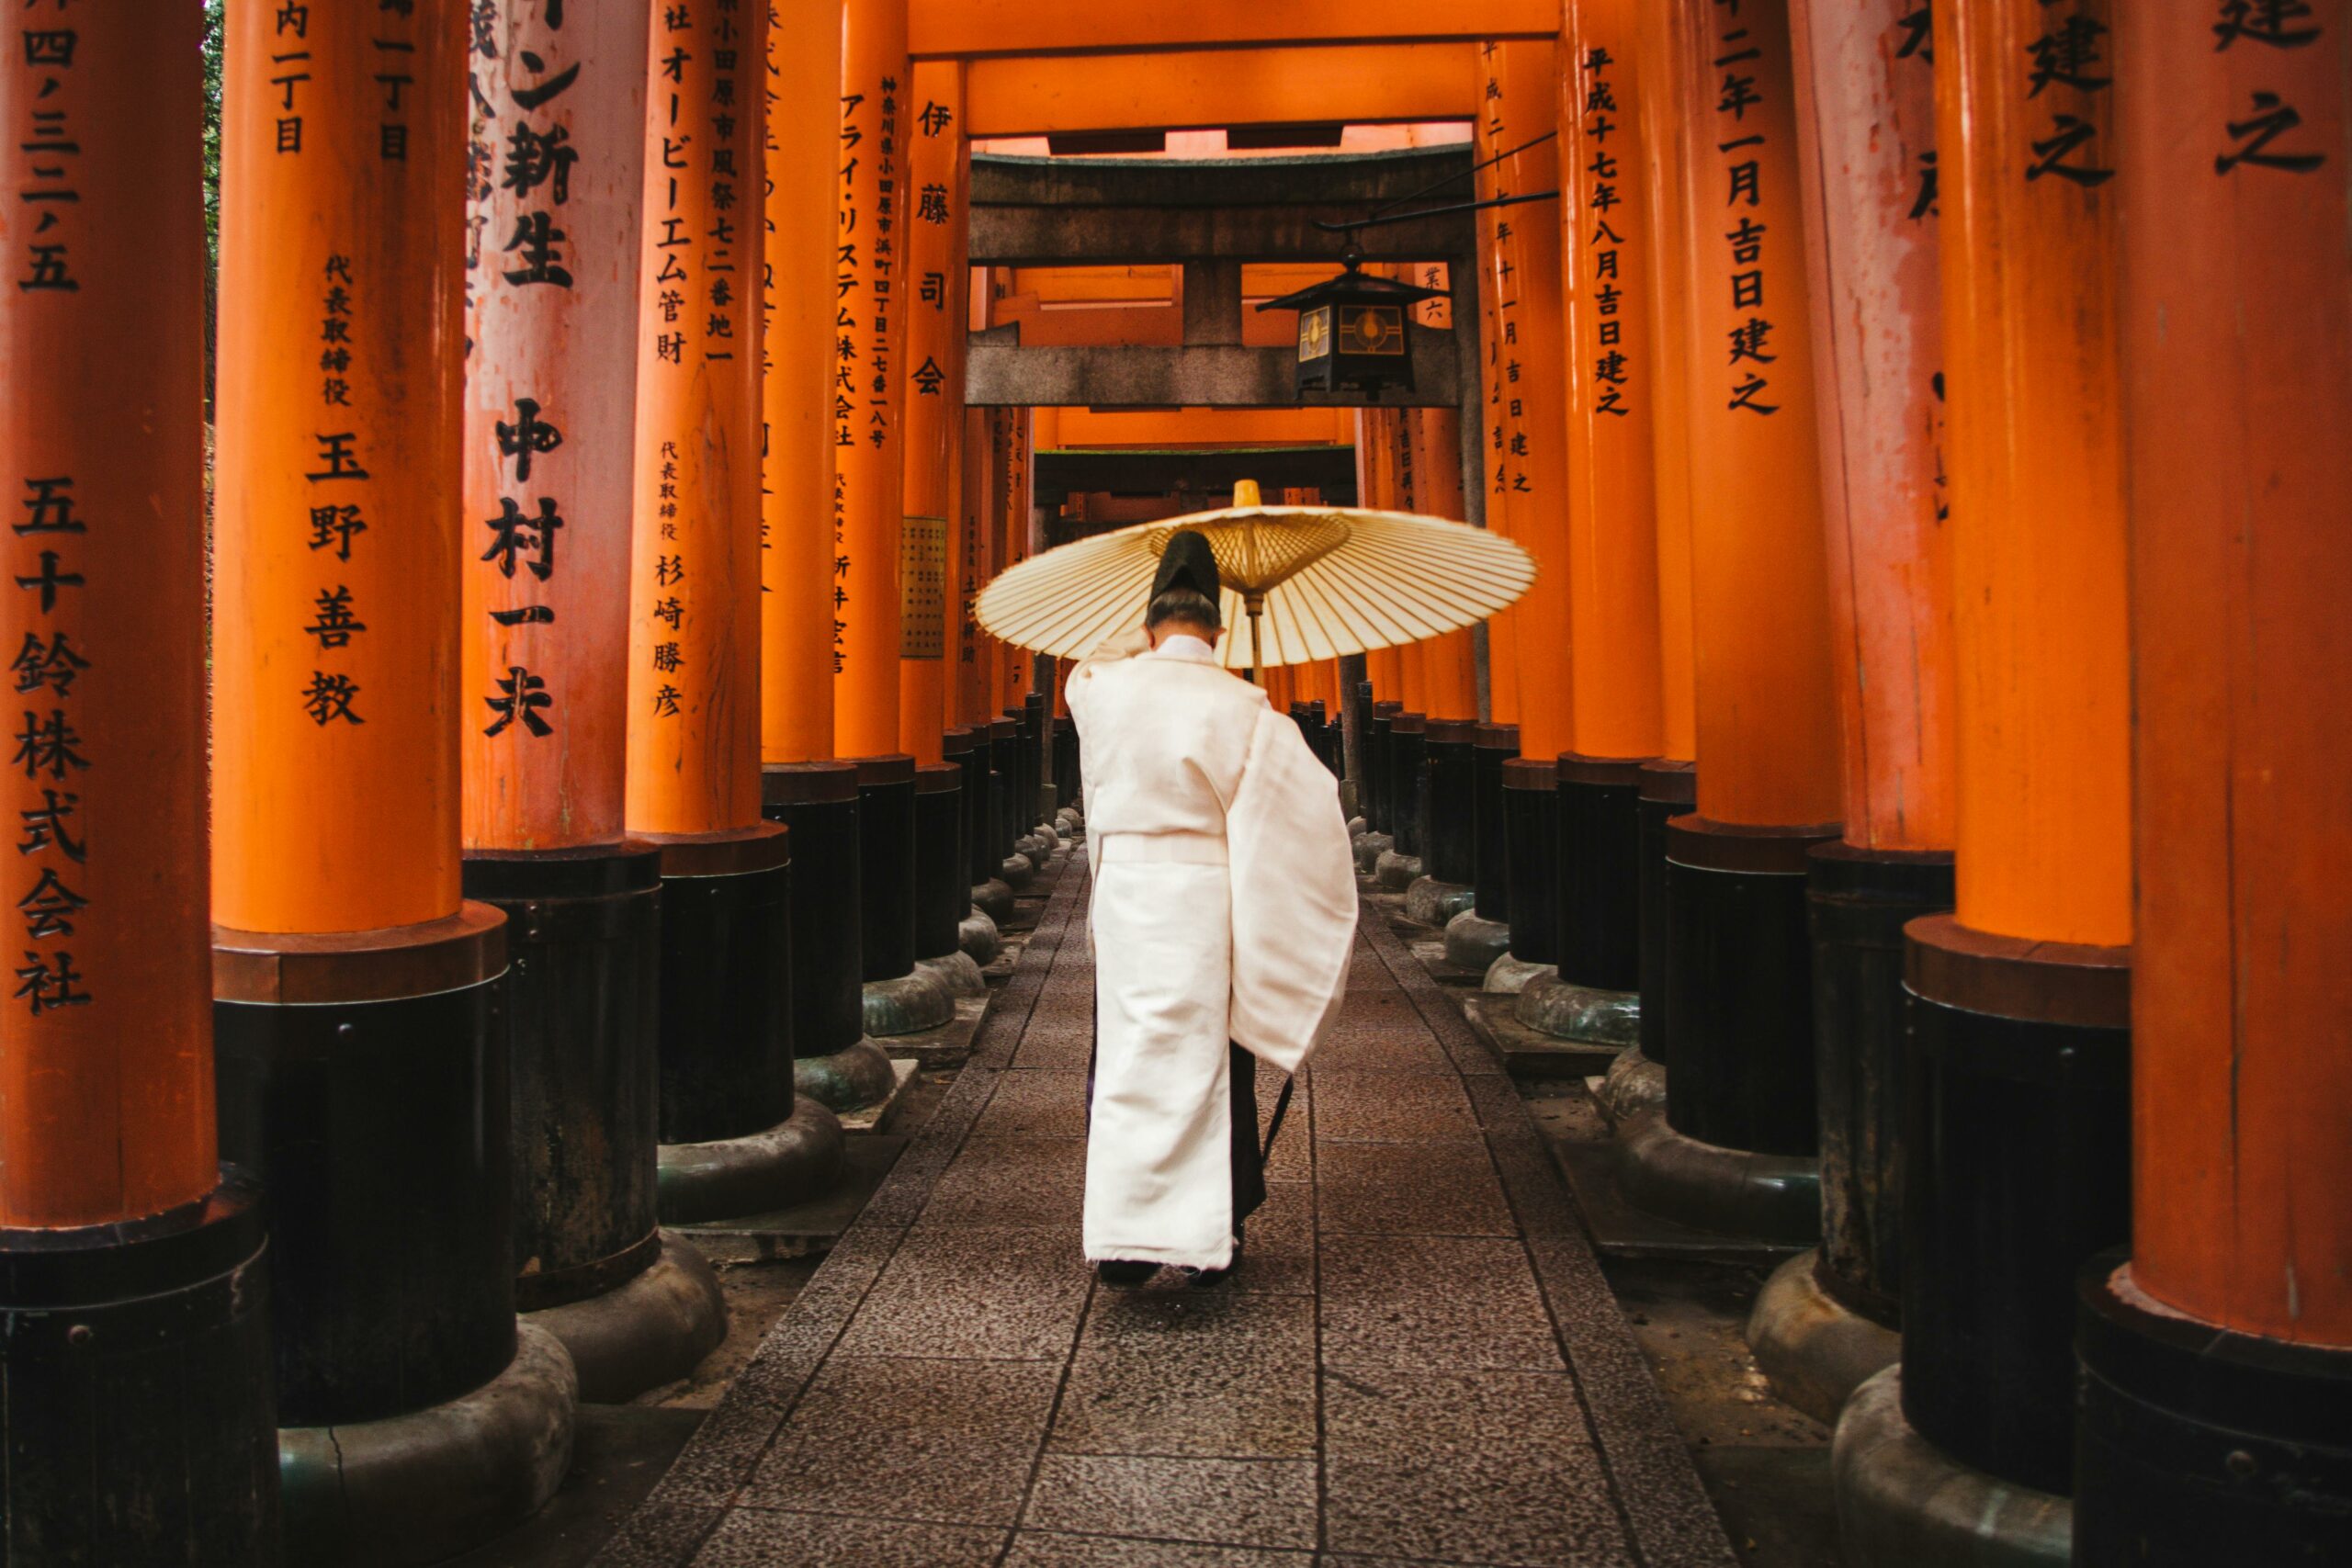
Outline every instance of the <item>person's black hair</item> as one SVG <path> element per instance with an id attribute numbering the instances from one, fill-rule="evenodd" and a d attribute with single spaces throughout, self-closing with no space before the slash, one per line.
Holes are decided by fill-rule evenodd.
<path id="1" fill-rule="evenodd" d="M 1221 611 L 1216 601 L 1188 586 L 1177 586 L 1161 592 L 1150 601 L 1145 619 L 1146 628 L 1156 628 L 1167 621 L 1182 621 L 1217 630 L 1222 627 Z"/>

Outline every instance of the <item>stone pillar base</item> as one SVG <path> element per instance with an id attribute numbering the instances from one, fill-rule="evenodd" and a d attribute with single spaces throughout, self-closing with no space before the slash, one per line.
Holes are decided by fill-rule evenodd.
<path id="1" fill-rule="evenodd" d="M 1458 914 L 1447 922 L 1445 930 L 1445 956 L 1449 964 L 1484 976 L 1509 952 L 1510 930 L 1507 923 L 1480 917 L 1473 908 Z"/>
<path id="2" fill-rule="evenodd" d="M 1393 840 L 1391 835 L 1381 832 L 1366 832 L 1353 841 L 1357 868 L 1362 874 L 1373 875 L 1382 856 L 1392 852 Z"/>
<path id="3" fill-rule="evenodd" d="M 865 982 L 864 988 L 865 1024 L 867 1035 L 887 1038 L 925 1032 L 948 1022 L 955 1015 L 955 997 L 944 979 L 920 966 L 904 975 L 889 979 Z"/>
<path id="4" fill-rule="evenodd" d="M 1626 1047 L 1637 1047 L 1640 1034 L 1640 994 L 1577 985 L 1565 980 L 1555 972 L 1532 977 L 1519 991 L 1514 1011 L 1519 1022 L 1553 1038 L 1596 1044 Z"/>
<path id="5" fill-rule="evenodd" d="M 1842 1545 L 1850 1568 L 2067 1568 L 2071 1559 L 2073 1504 L 2067 1499 L 2000 1480 L 1947 1456 L 1912 1427 L 1902 1410 L 1900 1368 L 1892 1366 L 1869 1379 L 1852 1394 L 1838 1422 L 1833 1450 L 1833 1472 Z"/>
<path id="6" fill-rule="evenodd" d="M 970 896 L 974 908 L 1000 926 L 1013 913 L 1015 895 L 1012 886 L 1000 877 L 993 877 L 972 887 Z"/>
<path id="7" fill-rule="evenodd" d="M 1408 919 L 1427 926 L 1444 928 L 1459 914 L 1469 909 L 1475 897 L 1475 889 L 1464 885 L 1439 880 L 1432 876 L 1423 875 L 1406 889 L 1405 911 Z"/>
<path id="8" fill-rule="evenodd" d="M 599 1404 L 623 1404 L 648 1391 L 687 1376 L 727 1337 L 728 1313 L 717 1277 L 698 1249 L 670 1233 L 662 1232 L 659 1254 L 651 1265 L 606 1292 L 522 1315 L 522 1324 L 546 1330 L 563 1345 L 576 1371 L 580 1401 Z"/>
<path id="9" fill-rule="evenodd" d="M 1422 863 L 1419 856 L 1400 854 L 1392 848 L 1381 852 L 1375 857 L 1374 874 L 1376 881 L 1386 890 L 1399 892 L 1407 890 L 1414 881 L 1423 875 Z"/>
<path id="10" fill-rule="evenodd" d="M 987 995 L 987 982 L 977 961 L 960 949 L 942 956 L 917 959 L 917 973 L 931 975 L 946 987 L 952 998 L 980 997 Z"/>
<path id="11" fill-rule="evenodd" d="M 1834 1425 L 1848 1400 L 1862 1382 L 1900 1360 L 1901 1335 L 1843 1304 L 1817 1279 L 1820 1253 L 1815 1248 L 1788 1260 L 1768 1280 L 1751 1309 L 1745 1337 L 1776 1393 L 1786 1402 L 1826 1424 Z"/>
<path id="12" fill-rule="evenodd" d="M 1035 878 L 1036 866 L 1026 854 L 1016 853 L 1006 856 L 1001 863 L 997 880 L 1014 892 L 1026 888 Z"/>
<path id="13" fill-rule="evenodd" d="M 376 1568 L 435 1562 L 488 1540 L 527 1518 L 553 1495 L 570 1465 L 577 1382 L 571 1359 L 554 1334 L 522 1322 L 514 1359 L 493 1381 L 455 1400 L 382 1420 L 280 1429 L 279 1454 L 287 1531 L 286 1562 Z"/>
<path id="14" fill-rule="evenodd" d="M 837 1113 L 853 1111 L 886 1101 L 896 1086 L 889 1058 L 870 1037 L 863 1037 L 846 1048 L 826 1055 L 798 1057 L 795 1063 L 795 1095 L 816 1101 Z"/>
<path id="15" fill-rule="evenodd" d="M 1622 1150 L 1619 1182 L 1627 1200 L 1643 1211 L 1699 1229 L 1795 1246 L 1819 1240 L 1820 1196 L 1817 1162 L 1811 1156 L 1773 1156 L 1709 1145 L 1674 1131 L 1660 1113 L 1634 1117 L 1620 1129 Z"/>
<path id="16" fill-rule="evenodd" d="M 1015 856 L 1026 860 L 1034 872 L 1043 872 L 1050 861 L 1054 846 L 1048 839 L 1033 830 L 1014 840 L 1013 849 Z"/>
<path id="17" fill-rule="evenodd" d="M 1531 963 L 1507 952 L 1493 961 L 1487 973 L 1482 988 L 1490 993 L 1517 995 L 1523 991 L 1527 985 L 1540 976 L 1556 976 L 1556 968 L 1553 964 Z"/>
<path id="18" fill-rule="evenodd" d="M 1596 1095 L 1598 1108 L 1613 1127 L 1619 1127 L 1644 1112 L 1662 1112 L 1666 1102 L 1666 1070 L 1662 1065 L 1649 1058 L 1638 1043 L 1621 1054 L 1611 1065 Z"/>
<path id="19" fill-rule="evenodd" d="M 843 1152 L 843 1135 L 836 1113 L 813 1099 L 798 1100 L 787 1122 L 767 1131 L 731 1140 L 662 1145 L 658 1190 L 659 1215 L 663 1224 L 681 1224 L 733 1218 L 785 1207 L 827 1189 L 838 1174 Z"/>
<path id="20" fill-rule="evenodd" d="M 974 908 L 961 919 L 958 929 L 958 948 L 977 964 L 983 966 L 994 961 L 1002 951 L 1001 933 L 996 919 L 986 910 L 978 908 L 976 897 Z"/>

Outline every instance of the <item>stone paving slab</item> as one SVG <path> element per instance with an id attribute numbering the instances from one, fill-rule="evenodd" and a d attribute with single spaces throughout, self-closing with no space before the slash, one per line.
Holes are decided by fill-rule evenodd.
<path id="1" fill-rule="evenodd" d="M 1170 1274 L 1138 1292 L 1099 1288 L 1079 1255 L 1086 1071 L 1094 982 L 1080 874 L 1057 867 L 1020 957 L 973 1037 L 973 1056 L 859 1217 L 653 1493 L 596 1560 L 597 1568 L 728 1568 L 775 1562 L 824 1568 L 1403 1568 L 1404 1564 L 1528 1568 L 1727 1568 L 1734 1559 L 1659 1393 L 1586 1242 L 1572 1202 L 1512 1085 L 1447 994 L 1368 904 L 1343 1014 L 1313 1073 L 1302 1074 L 1242 1261 L 1221 1291 L 1189 1292 Z M 1261 1128 L 1281 1082 L 1261 1071 Z"/>

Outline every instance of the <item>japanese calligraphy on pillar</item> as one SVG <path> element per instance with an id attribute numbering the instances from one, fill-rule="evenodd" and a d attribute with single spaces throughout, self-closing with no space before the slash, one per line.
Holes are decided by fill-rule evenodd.
<path id="1" fill-rule="evenodd" d="M 468 14 L 464 0 L 390 0 L 333 6 L 314 1 L 250 6 L 231 18 L 224 96 L 215 583 L 216 920 L 255 931 L 369 929 L 444 918 L 458 907 L 457 596 L 462 381 L 464 211 L 451 197 L 464 176 Z"/>
<path id="2" fill-rule="evenodd" d="M 13 615 L 21 638 L 9 669 L 23 719 L 14 739 L 22 888 L 10 888 L 22 923 L 22 964 L 14 967 L 15 998 L 36 1017 L 49 1009 L 88 1005 L 92 995 L 70 949 L 76 920 L 89 900 L 74 887 L 87 857 L 86 833 L 77 820 L 82 777 L 91 767 L 89 725 L 74 689 L 89 668 L 88 520 L 77 505 L 82 472 L 61 431 L 45 454 L 21 453 L 34 462 L 17 474 L 12 532 Z M 21 107 L 16 170 L 22 240 L 15 282 L 18 310 L 36 308 L 46 296 L 66 305 L 83 288 L 74 254 L 85 196 L 80 122 L 91 110 L 90 63 L 76 64 L 81 37 L 59 4 L 56 16 L 29 17 L 19 34 L 9 98 Z M 32 367 L 17 364 L 12 387 L 30 389 Z M 118 563 L 130 553 L 117 545 Z"/>
<path id="3" fill-rule="evenodd" d="M 933 662 L 944 659 L 949 603 L 947 550 L 961 475 L 963 413 L 961 343 L 969 294 L 964 262 L 967 162 L 961 127 L 961 67 L 954 62 L 927 62 L 915 68 L 913 128 L 908 175 L 916 191 L 913 221 L 907 227 L 905 271 L 914 287 L 907 333 L 900 557 L 900 658 Z M 917 671 L 903 677 L 901 746 L 923 759 L 937 732 L 943 696 L 933 686 L 943 674 Z"/>
<path id="4" fill-rule="evenodd" d="M 838 681 L 835 711 L 836 747 L 842 756 L 876 755 L 898 750 L 902 615 L 899 582 L 904 478 L 899 420 L 910 376 L 901 356 L 909 324 L 909 226 L 924 224 L 922 195 L 910 176 L 908 142 L 922 104 L 913 98 L 903 0 L 853 0 L 846 7 L 840 114 L 836 252 L 835 436 L 841 531 L 835 559 Z"/>
<path id="5" fill-rule="evenodd" d="M 1589 309 L 1593 319 L 1589 350 L 1589 410 L 1597 417 L 1628 418 L 1634 412 L 1629 399 L 1642 395 L 1631 385 L 1634 362 L 1623 341 L 1628 320 L 1625 282 L 1635 275 L 1628 266 L 1628 243 L 1634 220 L 1623 195 L 1631 177 L 1609 142 L 1627 130 L 1620 102 L 1620 61 L 1607 39 L 1588 36 L 1581 56 L 1579 79 L 1572 88 L 1579 96 L 1572 151 L 1589 154 L 1580 164 L 1569 159 L 1582 183 L 1580 237 L 1585 276 L 1578 279 L 1578 309 Z"/>
<path id="6" fill-rule="evenodd" d="M 1487 344 L 1488 430 L 1493 467 L 1490 489 L 1498 496 L 1532 494 L 1534 489 L 1528 468 L 1531 443 L 1524 378 L 1520 263 L 1516 255 L 1515 211 L 1502 207 L 1493 215 L 1492 277 L 1494 331 Z M 1511 149 L 1513 130 L 1507 114 L 1499 45 L 1482 45 L 1481 109 L 1476 143 L 1479 162 L 1499 158 Z M 1482 200 L 1502 200 L 1514 192 L 1507 161 L 1486 175 Z"/>
<path id="7" fill-rule="evenodd" d="M 476 0 L 469 14 L 469 254 L 464 665 L 467 843 L 475 848 L 540 849 L 608 840 L 622 831 L 633 391 L 636 381 L 641 189 L 648 0 L 567 11 L 560 0 Z"/>
<path id="8" fill-rule="evenodd" d="M 80 1227 L 157 1213 L 194 1201 L 218 1182 L 207 933 L 201 200 L 194 172 L 202 111 L 198 9 L 37 1 L 14 5 L 0 40 L 0 118 L 11 132 L 0 155 L 8 194 L 0 220 L 0 379 L 12 392 L 0 435 L 0 535 L 8 561 L 0 589 L 0 648 L 8 660 L 10 759 L 0 827 L 9 846 L 0 923 L 0 1227 Z"/>
<path id="9" fill-rule="evenodd" d="M 2235 52 L 2235 73 L 2254 78 L 2220 128 L 2213 162 L 2215 175 L 2228 176 L 2253 170 L 2304 176 L 2316 173 L 2327 162 L 2326 141 L 2304 126 L 2292 92 L 2281 79 L 2288 51 L 2314 51 L 2326 29 L 2307 0 L 2219 0 L 2216 17 L 2210 25 L 2217 53 Z"/>
<path id="10" fill-rule="evenodd" d="M 1770 313 L 1779 308 L 1770 279 L 1778 270 L 1781 288 L 1794 289 L 1797 280 L 1767 252 L 1772 225 L 1763 220 L 1766 205 L 1792 201 L 1795 193 L 1767 189 L 1768 178 L 1780 179 L 1792 169 L 1787 151 L 1772 148 L 1769 107 L 1785 114 L 1785 106 L 1768 106 L 1767 90 L 1781 91 L 1789 79 L 1785 37 L 1766 27 L 1736 21 L 1714 34 L 1716 50 L 1707 64 L 1712 77 L 1714 144 L 1722 175 L 1724 224 L 1714 235 L 1702 231 L 1701 243 L 1721 245 L 1730 263 L 1726 283 L 1731 321 L 1720 359 L 1726 367 L 1727 409 L 1765 419 L 1781 412 L 1783 403 L 1772 390 L 1771 369 L 1781 356 L 1773 337 L 1778 329 Z M 1739 0 L 1729 0 L 1729 12 L 1737 17 Z M 1702 192 L 1700 211 L 1709 209 Z"/>
<path id="11" fill-rule="evenodd" d="M 630 755 L 627 818 L 632 829 L 670 832 L 730 831 L 758 821 L 758 653 L 761 494 L 760 300 L 764 230 L 763 159 L 766 9 L 763 0 L 699 0 L 654 6 L 645 123 L 644 212 L 639 270 L 636 509 L 628 679 Z"/>

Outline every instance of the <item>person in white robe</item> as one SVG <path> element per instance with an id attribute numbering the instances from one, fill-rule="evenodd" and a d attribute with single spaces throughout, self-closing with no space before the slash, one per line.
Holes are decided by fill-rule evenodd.
<path id="1" fill-rule="evenodd" d="M 1166 1264 L 1192 1270 L 1195 1283 L 1216 1283 L 1235 1258 L 1246 1213 L 1262 1196 L 1252 1058 L 1295 1074 L 1338 1012 L 1358 918 L 1352 855 L 1335 782 L 1288 716 L 1274 714 L 1261 688 L 1225 671 L 1216 660 L 1218 581 L 1206 539 L 1188 529 L 1170 541 L 1147 611 L 1143 636 L 1083 660 L 1068 682 L 1068 703 L 1078 729 L 1093 887 L 1091 923 L 1097 971 L 1097 1013 L 1083 1222 L 1084 1254 L 1109 1284 L 1139 1284 Z"/>

